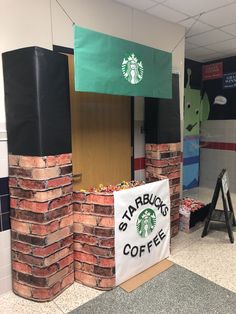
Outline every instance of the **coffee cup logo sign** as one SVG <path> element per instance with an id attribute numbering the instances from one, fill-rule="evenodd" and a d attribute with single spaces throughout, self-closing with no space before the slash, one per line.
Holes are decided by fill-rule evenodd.
<path id="1" fill-rule="evenodd" d="M 115 201 L 115 245 L 116 267 L 116 283 L 119 284 L 165 258 L 169 256 L 170 220 L 170 208 L 169 185 L 168 179 L 125 190 L 114 193 Z"/>
<path id="2" fill-rule="evenodd" d="M 147 237 L 153 230 L 156 224 L 156 217 L 155 212 L 150 208 L 146 208 L 148 209 L 143 210 L 138 217 L 136 224 L 138 234 L 142 237 Z"/>

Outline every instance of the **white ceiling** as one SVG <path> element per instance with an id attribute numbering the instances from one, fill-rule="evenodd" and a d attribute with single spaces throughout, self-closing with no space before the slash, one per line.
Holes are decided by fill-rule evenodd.
<path id="1" fill-rule="evenodd" d="M 198 61 L 204 62 L 221 58 L 232 56 L 236 56 L 236 0 L 112 0 L 124 4 L 130 7 L 135 8 L 173 23 L 176 23 L 185 27 L 186 29 L 186 44 L 185 57 Z"/>

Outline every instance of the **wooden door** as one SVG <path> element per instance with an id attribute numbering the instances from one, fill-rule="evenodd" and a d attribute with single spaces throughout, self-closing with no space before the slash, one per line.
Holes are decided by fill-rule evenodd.
<path id="1" fill-rule="evenodd" d="M 81 174 L 81 177 L 74 177 L 74 190 L 84 189 L 101 184 L 116 184 L 124 180 L 129 181 L 131 178 L 131 101 L 130 97 L 109 95 L 92 93 L 74 92 L 74 72 L 73 55 L 68 55 L 69 65 L 70 89 L 70 94 L 72 125 L 72 149 L 73 171 L 73 175 Z"/>

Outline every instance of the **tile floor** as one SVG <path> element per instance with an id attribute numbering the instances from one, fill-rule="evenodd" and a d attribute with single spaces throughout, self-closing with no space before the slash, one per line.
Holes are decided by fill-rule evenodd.
<path id="1" fill-rule="evenodd" d="M 225 231 L 220 225 L 215 225 L 211 227 L 209 233 L 206 237 L 201 238 L 202 228 L 188 234 L 181 232 L 172 240 L 172 246 L 170 260 L 183 267 L 206 278 L 211 281 L 236 293 L 236 243 L 231 244 Z M 68 289 L 53 301 L 46 303 L 37 303 L 23 299 L 10 292 L 0 295 L 0 314 L 16 314 L 20 313 L 29 314 L 43 314 L 52 313 L 54 314 L 67 313 L 99 295 L 103 292 L 85 287 L 77 283 L 75 283 Z M 200 200 L 206 203 L 210 203 L 213 191 L 203 188 L 197 188 L 183 194 Z M 236 194 L 232 195 L 233 204 L 236 204 Z M 235 239 L 236 237 L 236 229 L 235 231 Z"/>

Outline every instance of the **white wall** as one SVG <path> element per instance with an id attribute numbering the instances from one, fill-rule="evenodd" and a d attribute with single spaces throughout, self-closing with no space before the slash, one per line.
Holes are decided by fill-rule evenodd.
<path id="1" fill-rule="evenodd" d="M 230 187 L 231 192 L 236 192 L 236 179 L 235 175 L 236 171 L 236 151 L 227 149 L 214 149 L 204 148 L 204 144 L 200 149 L 200 186 L 214 189 L 216 182 L 218 176 L 223 168 L 227 169 L 229 175 Z M 235 120 L 209 120 L 202 123 L 201 128 L 201 141 L 206 142 L 221 143 L 221 147 L 225 147 L 225 143 L 230 143 L 236 145 L 236 125 Z"/>
<path id="2" fill-rule="evenodd" d="M 184 35 L 185 31 L 183 27 L 172 24 L 120 4 L 114 3 L 110 0 L 59 0 L 62 5 L 76 23 L 82 26 L 122 38 L 130 40 L 159 49 L 171 52 L 177 43 Z M 61 9 L 55 0 L 0 0 L 0 53 L 11 50 L 29 46 L 40 46 L 45 48 L 52 49 L 52 44 L 73 48 L 73 28 L 71 22 Z M 180 85 L 181 117 L 183 117 L 182 110 L 183 106 L 184 66 L 184 39 L 173 53 L 173 70 L 180 72 Z M 5 131 L 5 113 L 3 85 L 2 65 L 0 60 L 0 130 Z M 0 272 L 0 287 L 2 278 L 9 280 L 5 283 L 6 287 L 10 287 L 10 278 L 1 267 Z M 9 241 L 10 237 L 10 232 L 0 232 L 0 248 L 2 251 L 2 239 Z M 6 250 L 10 257 L 10 250 L 9 246 Z M 2 158 L 6 159 L 7 152 Z M 7 269 L 9 269 L 9 265 L 6 265 Z"/>

